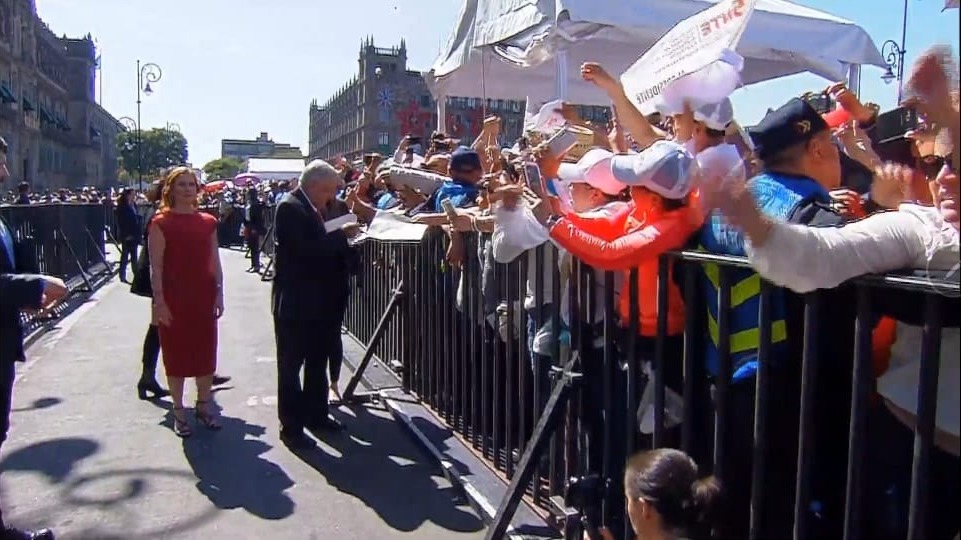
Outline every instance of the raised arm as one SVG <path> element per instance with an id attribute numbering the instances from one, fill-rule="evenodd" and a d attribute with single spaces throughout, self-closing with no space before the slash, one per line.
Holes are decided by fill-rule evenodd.
<path id="1" fill-rule="evenodd" d="M 562 217 L 550 230 L 551 238 L 570 253 L 592 267 L 603 270 L 626 270 L 634 267 L 647 259 L 656 257 L 665 252 L 682 246 L 689 236 L 696 228 L 683 212 L 676 212 L 654 223 L 620 237 L 612 241 L 608 241 L 579 229 Z"/>
<path id="2" fill-rule="evenodd" d="M 593 83 L 607 93 L 617 111 L 620 123 L 640 146 L 645 148 L 664 137 L 656 132 L 644 116 L 634 105 L 626 94 L 622 85 L 618 80 L 605 71 L 599 63 L 587 62 L 581 68 L 581 74 L 584 79 Z"/>

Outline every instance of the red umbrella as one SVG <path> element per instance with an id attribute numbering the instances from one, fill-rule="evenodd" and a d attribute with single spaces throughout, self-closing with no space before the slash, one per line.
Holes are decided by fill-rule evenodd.
<path id="1" fill-rule="evenodd" d="M 232 186 L 231 182 L 227 180 L 219 180 L 217 181 L 209 182 L 203 186 L 203 191 L 207 193 L 214 193 L 219 192 L 223 190 Z"/>

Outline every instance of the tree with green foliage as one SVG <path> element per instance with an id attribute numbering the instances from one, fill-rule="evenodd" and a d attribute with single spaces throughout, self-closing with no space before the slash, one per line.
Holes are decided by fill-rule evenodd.
<path id="1" fill-rule="evenodd" d="M 138 178 L 142 160 L 142 170 L 145 181 L 158 176 L 165 168 L 186 164 L 188 157 L 187 142 L 184 136 L 178 131 L 159 128 L 154 128 L 141 132 L 140 142 L 138 139 L 138 132 L 134 130 L 121 132 L 117 137 L 117 143 L 122 168 L 134 178 Z M 142 143 L 142 156 L 138 149 L 138 142 Z"/>
<path id="2" fill-rule="evenodd" d="M 212 180 L 221 179 L 231 179 L 238 175 L 245 167 L 245 163 L 238 159 L 230 157 L 213 159 L 203 166 L 203 170 L 207 178 Z"/>

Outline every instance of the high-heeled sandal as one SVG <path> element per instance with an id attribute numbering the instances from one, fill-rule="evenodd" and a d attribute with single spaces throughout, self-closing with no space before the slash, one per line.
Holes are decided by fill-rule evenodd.
<path id="1" fill-rule="evenodd" d="M 198 422 L 204 426 L 207 430 L 215 431 L 220 430 L 222 427 L 216 419 L 215 415 L 207 409 L 212 402 L 209 400 L 198 400 L 196 403 L 195 412 L 195 416 Z"/>
<path id="2" fill-rule="evenodd" d="M 157 381 L 142 380 L 138 382 L 137 389 L 138 396 L 140 400 L 146 400 L 159 399 L 169 395 L 169 391 L 161 387 Z"/>
<path id="3" fill-rule="evenodd" d="M 189 438 L 192 434 L 192 429 L 185 419 L 178 418 L 178 413 L 183 416 L 185 409 L 182 407 L 175 407 L 172 409 L 173 423 L 173 430 L 176 435 L 181 438 Z"/>

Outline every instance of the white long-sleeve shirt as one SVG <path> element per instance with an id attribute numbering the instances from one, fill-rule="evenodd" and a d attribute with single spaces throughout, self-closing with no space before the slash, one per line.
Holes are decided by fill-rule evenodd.
<path id="1" fill-rule="evenodd" d="M 746 251 L 753 267 L 764 277 L 774 283 L 802 293 L 824 288 L 832 288 L 854 277 L 908 268 L 931 270 L 959 270 L 959 232 L 944 221 L 936 208 L 903 203 L 897 211 L 876 214 L 860 221 L 837 228 L 816 228 L 784 223 L 774 224 L 765 243 L 759 247 L 746 244 Z M 920 365 L 920 347 L 922 331 L 920 327 L 898 323 L 889 369 L 878 381 L 878 392 L 894 406 L 916 416 Z M 942 334 L 936 420 L 938 430 L 959 437 L 959 411 L 961 407 L 961 371 L 959 361 L 961 334 L 958 329 L 943 329 Z"/>

